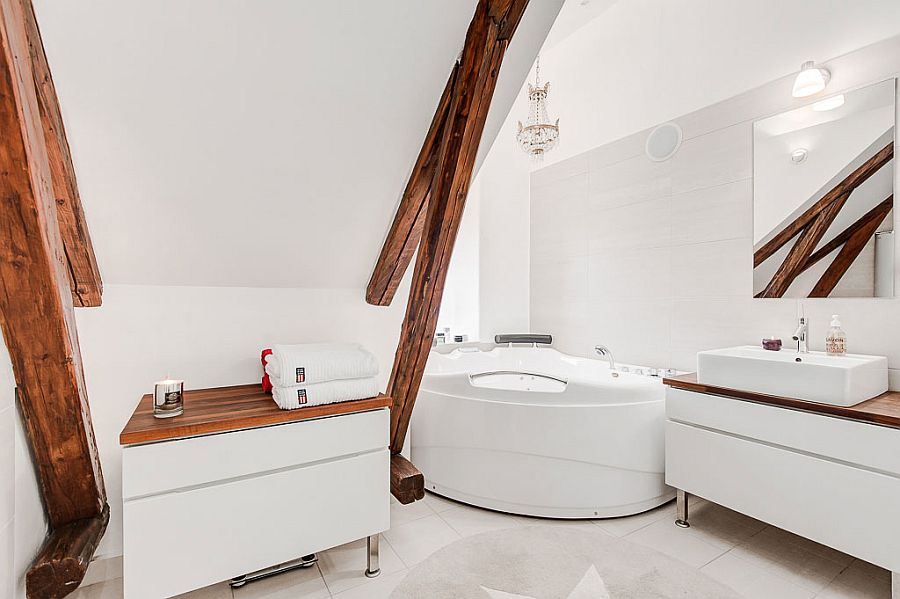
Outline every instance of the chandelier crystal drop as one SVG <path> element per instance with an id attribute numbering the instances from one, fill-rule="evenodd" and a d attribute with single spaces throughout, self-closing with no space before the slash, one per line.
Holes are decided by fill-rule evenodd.
<path id="1" fill-rule="evenodd" d="M 529 113 L 524 127 L 521 121 L 518 122 L 518 129 L 516 139 L 522 150 L 532 156 L 535 161 L 540 162 L 544 154 L 557 146 L 559 135 L 559 119 L 551 124 L 547 109 L 547 100 L 549 89 L 549 81 L 542 86 L 540 82 L 540 57 L 537 58 L 535 84 L 528 84 Z"/>

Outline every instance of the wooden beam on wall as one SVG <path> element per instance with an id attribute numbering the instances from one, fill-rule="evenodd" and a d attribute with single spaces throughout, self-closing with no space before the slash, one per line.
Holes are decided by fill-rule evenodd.
<path id="1" fill-rule="evenodd" d="M 49 161 L 53 191 L 57 205 L 57 218 L 68 267 L 69 283 L 74 305 L 84 307 L 101 305 L 102 282 L 85 217 L 77 185 L 75 173 L 58 100 L 32 4 L 28 1 L 23 3 L 26 35 L 43 131 Z"/>
<path id="2" fill-rule="evenodd" d="M 366 301 L 373 305 L 386 306 L 390 304 L 418 246 L 427 211 L 427 202 L 437 162 L 440 143 L 450 103 L 450 99 L 458 72 L 458 65 L 454 65 L 443 92 L 431 124 L 383 246 L 367 288 Z"/>
<path id="3" fill-rule="evenodd" d="M 427 205 L 427 214 L 419 246 L 408 303 L 388 389 L 395 402 L 392 412 L 392 453 L 399 453 L 402 448 L 437 324 L 437 318 L 448 267 L 464 207 L 477 153 L 500 67 L 507 47 L 527 5 L 528 0 L 480 0 L 468 31 L 440 142 L 439 156 Z"/>
<path id="4" fill-rule="evenodd" d="M 106 497 L 85 388 L 64 248 L 57 223 L 57 205 L 52 187 L 52 177 L 32 71 L 25 23 L 30 0 L 0 0 L 0 131 L 4 132 L 0 146 L 0 325 L 11 358 L 25 428 L 37 468 L 38 480 L 52 531 L 56 531 L 76 521 L 101 517 L 106 507 Z M 81 580 L 65 582 L 70 592 Z M 26 589 L 30 598 L 44 596 L 31 589 Z M 92 526 L 97 539 L 102 531 Z M 31 570 L 39 569 L 42 564 L 34 563 Z"/>

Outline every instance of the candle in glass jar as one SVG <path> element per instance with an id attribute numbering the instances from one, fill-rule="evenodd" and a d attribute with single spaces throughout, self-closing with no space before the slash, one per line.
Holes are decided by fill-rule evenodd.
<path id="1" fill-rule="evenodd" d="M 153 413 L 155 418 L 167 418 L 177 416 L 183 414 L 183 380 L 176 380 L 169 379 L 155 383 L 154 390 Z"/>
<path id="2" fill-rule="evenodd" d="M 765 350 L 776 351 L 780 351 L 782 347 L 782 340 L 773 336 L 771 338 L 763 339 L 762 342 L 762 346 Z"/>

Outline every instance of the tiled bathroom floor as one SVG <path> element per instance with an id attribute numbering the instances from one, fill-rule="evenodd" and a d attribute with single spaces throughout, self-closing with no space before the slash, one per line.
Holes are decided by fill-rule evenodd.
<path id="1" fill-rule="evenodd" d="M 364 540 L 320 553 L 318 566 L 285 574 L 233 590 L 224 583 L 181 596 L 190 599 L 385 599 L 411 568 L 439 549 L 463 537 L 497 529 L 527 525 L 575 526 L 627 538 L 686 562 L 752 599 L 890 599 L 890 572 L 706 501 L 694 499 L 691 505 L 691 529 L 674 527 L 674 503 L 628 518 L 585 521 L 559 521 L 510 516 L 466 506 L 429 494 L 425 500 L 406 506 L 392 503 L 392 528 L 383 535 L 381 546 L 381 576 L 372 580 L 364 577 L 365 551 Z M 71 595 L 76 599 L 122 599 L 121 578 L 86 587 Z"/>

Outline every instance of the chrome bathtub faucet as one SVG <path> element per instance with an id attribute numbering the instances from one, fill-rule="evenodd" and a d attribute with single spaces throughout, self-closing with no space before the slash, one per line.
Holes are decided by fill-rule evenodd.
<path id="1" fill-rule="evenodd" d="M 808 344 L 807 340 L 808 336 L 808 324 L 805 317 L 801 316 L 799 319 L 799 326 L 792 337 L 793 341 L 797 341 L 797 352 L 800 354 L 804 354 L 808 353 Z"/>
<path id="2" fill-rule="evenodd" d="M 616 373 L 616 368 L 615 361 L 611 352 L 606 346 L 601 345 L 597 345 L 594 349 L 597 354 L 607 358 L 609 364 L 609 368 L 612 372 Z"/>

